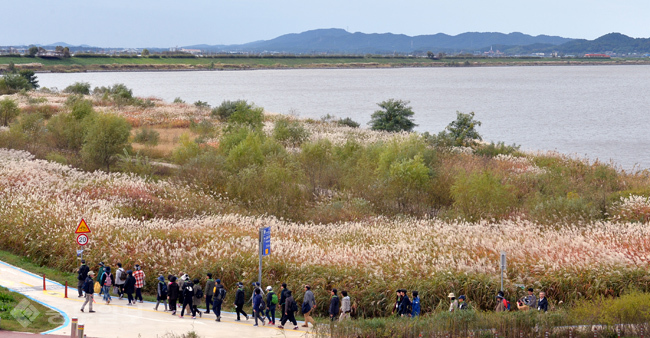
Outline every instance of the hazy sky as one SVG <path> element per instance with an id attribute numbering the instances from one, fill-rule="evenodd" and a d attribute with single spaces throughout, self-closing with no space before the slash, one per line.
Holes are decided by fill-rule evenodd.
<path id="1" fill-rule="evenodd" d="M 454 35 L 468 31 L 489 32 L 520 32 L 533 35 L 543 34 L 577 38 L 593 39 L 610 32 L 618 32 L 634 37 L 649 37 L 650 0 L 555 0 L 537 1 L 515 0 L 420 0 L 229 0 L 127 0 L 1 0 L 0 45 L 47 44 L 62 41 L 75 45 L 84 44 L 105 47 L 166 47 L 199 44 L 234 44 L 271 39 L 280 35 L 320 28 L 343 28 L 351 32 L 380 33 L 388 32 L 415 35 L 442 33 Z"/>

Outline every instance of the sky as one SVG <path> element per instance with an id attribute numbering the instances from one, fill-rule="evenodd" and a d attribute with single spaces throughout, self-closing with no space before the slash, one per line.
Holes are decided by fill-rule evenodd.
<path id="1" fill-rule="evenodd" d="M 237 44 L 274 38 L 281 35 L 322 28 L 341 28 L 353 32 L 419 35 L 442 33 L 454 35 L 466 32 L 520 32 L 532 35 L 546 34 L 572 38 L 594 39 L 608 33 L 617 32 L 633 37 L 650 37 L 647 21 L 650 16 L 650 0 L 550 0 L 533 2 L 521 0 L 418 0 L 229 0 L 128 0 L 2 0 L 0 4 L 3 14 L 0 20 L 0 46 L 39 44 L 65 42 L 74 45 L 84 44 L 101 47 L 169 47 L 199 44 Z"/>

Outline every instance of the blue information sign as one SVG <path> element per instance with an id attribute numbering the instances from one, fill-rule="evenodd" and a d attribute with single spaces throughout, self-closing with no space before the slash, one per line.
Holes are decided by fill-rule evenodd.
<path id="1" fill-rule="evenodd" d="M 267 227 L 262 229 L 262 256 L 266 256 L 270 254 L 271 252 L 271 227 Z"/>

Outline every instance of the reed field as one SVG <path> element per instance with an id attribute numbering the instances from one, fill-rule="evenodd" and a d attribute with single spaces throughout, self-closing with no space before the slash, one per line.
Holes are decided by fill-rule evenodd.
<path id="1" fill-rule="evenodd" d="M 373 318 L 391 315 L 396 289 L 419 290 L 424 316 L 442 316 L 450 292 L 467 295 L 475 322 L 494 321 L 481 311 L 495 308 L 499 281 L 499 255 L 504 250 L 509 258 L 504 280 L 507 297 L 512 301 L 524 295 L 524 287 L 547 292 L 556 321 L 551 326 L 576 324 L 560 317 L 578 318 L 577 309 L 586 304 L 636 293 L 640 298 L 650 291 L 650 173 L 646 170 L 627 172 L 610 164 L 586 161 L 554 153 L 523 153 L 515 146 L 479 143 L 463 147 L 446 145 L 438 135 L 378 132 L 343 124 L 328 117 L 315 121 L 265 113 L 253 105 L 239 105 L 227 120 L 218 109 L 190 103 L 166 103 L 154 98 L 131 98 L 122 101 L 108 91 L 72 98 L 72 94 L 42 91 L 5 96 L 16 102 L 21 112 L 9 126 L 0 128 L 0 248 L 29 257 L 40 264 L 70 272 L 78 266 L 74 230 L 83 216 L 92 230 L 84 255 L 93 270 L 98 262 L 142 265 L 147 277 L 146 289 L 153 290 L 157 276 L 185 272 L 196 278 L 213 271 L 232 292 L 236 281 L 248 285 L 257 279 L 258 228 L 271 226 L 272 254 L 264 259 L 263 284 L 277 287 L 285 281 L 301 301 L 303 284 L 311 284 L 318 302 L 317 313 L 326 315 L 330 288 L 349 291 L 358 318 Z M 106 114 L 128 121 L 130 139 L 123 152 L 115 156 L 110 172 L 89 160 L 87 147 L 65 139 L 65 132 L 55 133 L 60 119 L 81 115 L 82 102 L 90 102 L 89 115 L 68 124 L 83 136 L 89 118 Z M 342 324 L 334 336 L 355 336 L 340 330 L 380 330 L 376 337 L 390 336 L 391 320 L 373 324 L 370 320 L 354 328 Z M 413 338 L 428 328 L 441 331 L 439 324 L 427 324 L 424 317 L 414 328 Z M 407 336 L 403 321 L 398 335 Z M 486 327 L 475 324 L 472 331 Z M 539 326 L 539 320 L 525 319 Z"/>

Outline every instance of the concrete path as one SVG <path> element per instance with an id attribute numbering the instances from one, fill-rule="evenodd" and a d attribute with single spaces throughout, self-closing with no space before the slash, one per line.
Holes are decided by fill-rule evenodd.
<path id="1" fill-rule="evenodd" d="M 71 329 L 71 318 L 77 317 L 80 324 L 85 324 L 85 332 L 88 337 L 162 337 L 168 334 L 184 334 L 190 331 L 195 331 L 200 337 L 231 337 L 235 338 L 254 337 L 311 337 L 307 329 L 295 330 L 284 330 L 271 326 L 264 326 L 254 327 L 254 320 L 235 322 L 236 316 L 232 313 L 222 313 L 222 322 L 215 322 L 215 316 L 211 314 L 193 320 L 188 314 L 182 319 L 167 312 L 152 310 L 155 304 L 148 302 L 138 303 L 134 306 L 127 306 L 127 301 L 114 297 L 110 305 L 105 305 L 104 301 L 96 293 L 93 308 L 97 313 L 89 313 L 86 306 L 86 313 L 79 312 L 84 298 L 77 298 L 76 285 L 69 288 L 68 293 L 69 298 L 64 298 L 64 286 L 56 282 L 47 280 L 46 285 L 47 291 L 43 291 L 43 281 L 42 277 L 0 261 L 0 285 L 25 295 L 33 301 L 38 302 L 51 308 L 63 315 L 64 321 L 61 326 L 44 334 L 69 336 Z M 48 313 L 38 315 L 48 316 Z M 279 325 L 279 319 L 275 322 Z"/>

